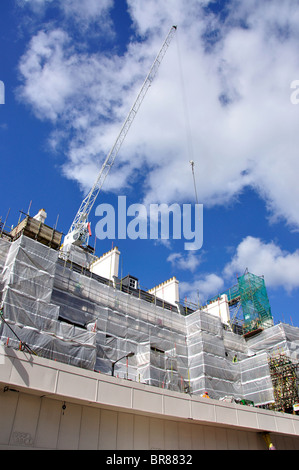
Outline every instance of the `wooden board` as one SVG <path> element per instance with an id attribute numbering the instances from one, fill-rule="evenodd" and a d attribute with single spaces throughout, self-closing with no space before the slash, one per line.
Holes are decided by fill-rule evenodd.
<path id="1" fill-rule="evenodd" d="M 28 216 L 20 222 L 16 227 L 11 230 L 10 234 L 13 239 L 17 238 L 22 234 L 23 234 L 53 248 L 59 248 L 61 244 L 62 233 L 40 222 L 32 217 Z"/>

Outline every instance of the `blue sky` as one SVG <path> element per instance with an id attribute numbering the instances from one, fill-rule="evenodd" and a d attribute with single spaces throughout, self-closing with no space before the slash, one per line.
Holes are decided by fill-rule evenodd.
<path id="1" fill-rule="evenodd" d="M 21 210 L 34 215 L 42 206 L 48 212 L 47 224 L 54 225 L 58 221 L 58 228 L 66 234 L 85 194 L 92 185 L 104 159 L 111 147 L 146 75 L 171 26 L 176 23 L 178 30 L 107 179 L 97 202 L 117 205 L 117 196 L 126 194 L 128 203 L 194 203 L 194 188 L 189 160 L 194 159 L 198 200 L 204 207 L 204 241 L 201 250 L 186 252 L 183 240 L 170 240 L 166 243 L 149 240 L 113 240 L 121 252 L 122 274 L 130 273 L 138 277 L 142 288 L 149 289 L 173 276 L 180 280 L 180 296 L 200 303 L 233 285 L 246 268 L 255 274 L 264 276 L 275 322 L 284 321 L 298 326 L 299 266 L 298 232 L 299 222 L 299 132 L 299 106 L 291 103 L 291 82 L 299 79 L 299 4 L 298 0 L 272 1 L 146 0 L 13 0 L 0 2 L 0 79 L 5 83 L 5 104 L 0 106 L 1 215 L 4 220 L 9 210 L 8 225 L 16 224 Z M 97 241 L 97 255 L 107 251 L 112 247 L 112 240 Z M 94 210 L 89 214 L 93 230 L 97 222 Z"/>

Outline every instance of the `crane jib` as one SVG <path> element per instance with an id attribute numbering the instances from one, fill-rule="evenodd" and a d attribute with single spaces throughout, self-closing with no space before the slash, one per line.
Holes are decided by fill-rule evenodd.
<path id="1" fill-rule="evenodd" d="M 142 86 L 136 99 L 123 124 L 116 140 L 105 160 L 93 186 L 87 195 L 83 200 L 71 226 L 64 240 L 64 249 L 71 244 L 83 245 L 87 242 L 90 232 L 89 226 L 87 221 L 92 208 L 117 155 L 146 94 L 157 73 L 158 69 L 176 30 L 178 26 L 172 26 Z"/>

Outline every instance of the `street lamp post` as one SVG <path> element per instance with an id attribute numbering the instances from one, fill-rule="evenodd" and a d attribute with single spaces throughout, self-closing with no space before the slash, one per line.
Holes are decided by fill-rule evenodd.
<path id="1" fill-rule="evenodd" d="M 114 370 L 115 364 L 124 358 L 128 358 L 134 356 L 135 353 L 133 352 L 129 352 L 129 353 L 125 355 L 113 362 L 112 363 L 112 370 L 111 375 L 114 376 Z"/>

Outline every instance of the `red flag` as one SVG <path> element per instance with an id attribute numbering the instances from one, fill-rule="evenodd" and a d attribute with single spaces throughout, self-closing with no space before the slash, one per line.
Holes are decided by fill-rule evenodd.
<path id="1" fill-rule="evenodd" d="M 92 236 L 90 225 L 89 221 L 88 223 L 88 226 L 89 236 Z"/>

